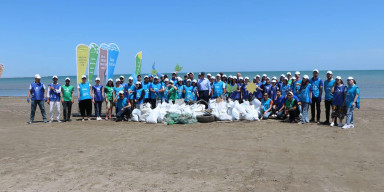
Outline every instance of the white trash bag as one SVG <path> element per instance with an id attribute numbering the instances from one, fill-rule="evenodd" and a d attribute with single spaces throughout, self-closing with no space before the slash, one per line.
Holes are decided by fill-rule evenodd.
<path id="1" fill-rule="evenodd" d="M 139 117 L 141 116 L 141 111 L 138 109 L 134 109 L 132 112 L 132 121 L 137 122 L 139 121 Z"/>

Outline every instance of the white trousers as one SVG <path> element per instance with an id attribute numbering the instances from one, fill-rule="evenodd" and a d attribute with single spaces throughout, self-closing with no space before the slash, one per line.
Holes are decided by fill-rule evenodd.
<path id="1" fill-rule="evenodd" d="M 57 120 L 60 120 L 60 101 L 50 101 L 50 120 L 53 120 L 53 112 L 54 106 L 56 106 L 57 112 Z"/>

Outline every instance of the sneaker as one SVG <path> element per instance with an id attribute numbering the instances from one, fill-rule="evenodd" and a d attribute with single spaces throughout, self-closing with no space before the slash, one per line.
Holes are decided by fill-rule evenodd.
<path id="1" fill-rule="evenodd" d="M 84 120 L 86 119 L 82 119 L 82 122 L 86 121 Z"/>
<path id="2" fill-rule="evenodd" d="M 350 125 L 346 124 L 341 128 L 344 129 L 349 129 L 350 127 Z"/>
<path id="3" fill-rule="evenodd" d="M 90 121 L 92 119 L 89 118 L 86 120 Z"/>
<path id="4" fill-rule="evenodd" d="M 47 123 L 47 121 L 48 120 L 44 119 L 44 123 Z"/>
<path id="5" fill-rule="evenodd" d="M 343 127 L 343 125 L 344 124 L 340 123 L 339 122 L 338 127 Z"/>
<path id="6" fill-rule="evenodd" d="M 298 122 L 298 124 L 305 124 L 305 122 L 300 122 L 302 121 Z"/>
<path id="7" fill-rule="evenodd" d="M 105 117 L 105 120 L 108 120 L 108 117 Z"/>
<path id="8" fill-rule="evenodd" d="M 30 121 L 26 123 L 31 124 L 34 123 L 32 122 L 34 121 Z"/>
<path id="9" fill-rule="evenodd" d="M 351 124 L 350 123 L 349 128 L 354 128 L 354 126 L 355 125 Z"/>
<path id="10" fill-rule="evenodd" d="M 333 121 L 330 125 L 332 128 L 334 125 Z"/>
<path id="11" fill-rule="evenodd" d="M 49 123 L 52 123 L 53 121 L 54 120 L 50 120 Z"/>
<path id="12" fill-rule="evenodd" d="M 58 123 L 61 123 L 63 121 L 57 120 Z"/>
<path id="13" fill-rule="evenodd" d="M 315 122 L 318 124 L 320 124 L 320 121 Z"/>

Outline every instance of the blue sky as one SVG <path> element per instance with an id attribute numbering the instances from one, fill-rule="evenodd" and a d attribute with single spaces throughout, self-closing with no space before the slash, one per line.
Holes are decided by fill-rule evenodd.
<path id="1" fill-rule="evenodd" d="M 262 1 L 192 0 L 188 1 L 174 0 L 132 1 L 85 1 L 81 0 L 57 1 L 33 1 L 1 0 L 0 5 L 1 12 L 0 23 L 0 62 L 7 66 L 2 77 L 32 76 L 37 73 L 44 75 L 76 75 L 75 46 L 80 43 L 117 43 L 121 50 L 114 73 L 130 73 L 134 71 L 135 54 L 139 51 L 143 51 L 143 72 L 150 72 L 152 63 L 156 61 L 157 69 L 161 72 L 171 72 L 177 62 L 184 67 L 183 71 L 237 71 L 310 70 L 314 68 L 339 70 L 348 69 L 384 69 L 384 1 L 358 1 L 348 0 L 298 1 L 288 0 L 274 1 L 268 0 Z"/>

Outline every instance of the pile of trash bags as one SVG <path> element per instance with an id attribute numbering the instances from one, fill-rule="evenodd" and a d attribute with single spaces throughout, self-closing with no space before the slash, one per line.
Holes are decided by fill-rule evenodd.
<path id="1" fill-rule="evenodd" d="M 165 103 L 159 104 L 155 109 L 151 109 L 151 105 L 149 103 L 145 103 L 142 109 L 143 110 L 135 109 L 132 112 L 132 121 L 150 123 L 154 124 L 158 123 L 171 124 L 189 124 L 197 122 L 196 117 L 198 115 L 202 115 L 205 110 L 205 106 L 201 104 L 185 105 L 184 103 L 180 105 L 179 104 Z"/>
<path id="2" fill-rule="evenodd" d="M 147 103 L 143 106 L 142 110 L 136 109 L 132 110 L 132 121 L 150 123 L 154 124 L 158 123 L 162 123 L 170 125 L 173 124 L 191 124 L 197 122 L 196 117 L 198 115 L 202 115 L 206 112 L 204 104 L 196 104 L 191 105 L 181 104 L 163 103 L 158 105 L 155 109 L 151 109 L 151 105 Z M 214 115 L 216 121 L 237 121 L 242 120 L 255 121 L 259 121 L 261 115 L 259 111 L 261 104 L 259 100 L 255 99 L 251 102 L 245 101 L 241 104 L 237 101 L 228 100 L 228 102 L 213 99 L 208 102 L 208 108 L 212 115 Z"/>
<path id="3" fill-rule="evenodd" d="M 255 121 L 259 121 L 260 116 L 261 117 L 260 113 L 260 109 L 261 103 L 259 100 L 255 99 L 254 100 L 250 102 L 248 101 L 244 101 L 241 105 L 237 100 L 235 101 L 229 100 L 229 102 L 217 102 L 217 100 L 210 100 L 209 105 L 208 103 L 208 108 L 212 110 L 211 114 L 214 115 L 217 121 L 237 121 L 242 120 Z"/>

